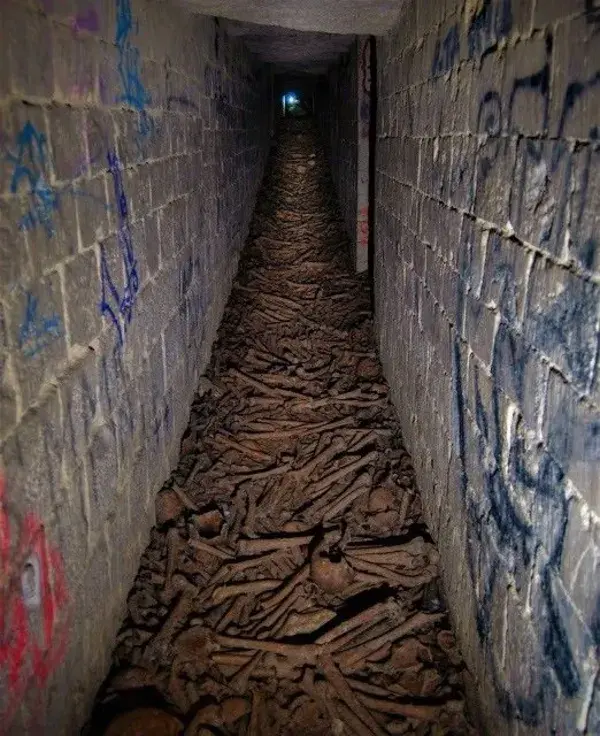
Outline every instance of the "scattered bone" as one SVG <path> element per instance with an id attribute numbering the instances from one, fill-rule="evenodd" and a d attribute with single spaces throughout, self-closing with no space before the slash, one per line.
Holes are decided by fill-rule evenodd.
<path id="1" fill-rule="evenodd" d="M 380 699 L 361 694 L 357 696 L 363 704 L 371 710 L 422 720 L 431 721 L 436 721 L 440 715 L 440 707 L 431 705 L 406 704 L 393 701 Z"/>
<path id="2" fill-rule="evenodd" d="M 282 621 L 287 614 L 289 609 L 293 608 L 298 600 L 302 595 L 302 591 L 299 587 L 290 591 L 289 595 L 276 606 L 271 611 L 265 618 L 260 618 L 252 633 L 259 632 L 265 632 L 261 635 L 257 634 L 261 638 L 269 637 L 275 626 Z"/>
<path id="3" fill-rule="evenodd" d="M 386 602 L 373 605 L 352 618 L 347 619 L 331 630 L 317 639 L 317 644 L 326 644 L 334 642 L 333 649 L 338 648 L 344 645 L 347 635 L 355 636 L 354 631 L 364 627 L 368 627 L 374 622 L 384 617 L 388 617 L 391 613 L 391 605 Z"/>
<path id="4" fill-rule="evenodd" d="M 156 684 L 157 678 L 156 673 L 141 667 L 131 667 L 116 673 L 111 677 L 108 683 L 109 690 L 122 691 L 152 686 Z"/>
<path id="5" fill-rule="evenodd" d="M 172 489 L 178 497 L 185 508 L 195 512 L 197 509 L 196 505 L 192 502 L 186 493 L 182 489 L 175 485 L 174 485 Z"/>
<path id="6" fill-rule="evenodd" d="M 118 716 L 106 729 L 105 736 L 138 736 L 142 734 L 146 736 L 176 736 L 181 733 L 183 727 L 181 721 L 164 711 L 154 708 L 140 708 Z"/>
<path id="7" fill-rule="evenodd" d="M 106 685 L 113 702 L 151 688 L 178 710 L 176 719 L 160 709 L 144 716 L 166 723 L 160 734 L 185 732 L 186 736 L 298 736 L 472 733 L 463 712 L 462 661 L 446 619 L 438 584 L 438 554 L 425 535 L 412 462 L 403 446 L 374 349 L 367 278 L 348 274 L 345 256 L 348 246 L 335 213 L 323 207 L 326 169 L 322 156 L 309 159 L 314 143 L 308 131 L 283 135 L 286 147 L 276 149 L 267 182 L 271 188 L 260 200 L 210 366 L 195 398 L 178 468 L 156 499 L 156 524 L 128 602 L 129 616 L 115 646 L 115 672 Z M 133 723 L 142 715 L 139 710 L 127 714 Z M 152 735 L 152 724 L 135 731 Z M 310 159 L 315 165 L 298 175 Z"/>
<path id="8" fill-rule="evenodd" d="M 309 489 L 309 494 L 314 498 L 318 497 L 322 492 L 330 487 L 336 482 L 359 469 L 374 462 L 377 457 L 377 452 L 374 451 L 361 458 L 357 459 L 312 485 Z"/>
<path id="9" fill-rule="evenodd" d="M 329 655 L 322 655 L 319 662 L 327 679 L 342 702 L 347 706 L 354 716 L 365 725 L 374 736 L 386 736 L 385 731 L 380 727 L 367 708 L 362 705 L 353 692 L 345 679 L 339 671 Z"/>
<path id="10" fill-rule="evenodd" d="M 246 692 L 248 688 L 248 683 L 251 676 L 257 669 L 260 664 L 263 657 L 263 652 L 259 651 L 251 656 L 251 657 L 239 670 L 231 680 L 231 688 L 237 692 Z"/>
<path id="11" fill-rule="evenodd" d="M 444 620 L 445 614 L 439 614 L 417 613 L 406 621 L 383 634 L 361 645 L 347 651 L 343 653 L 340 658 L 342 665 L 348 668 L 352 667 L 368 654 L 377 650 L 383 645 L 401 638 L 421 629 L 430 627 L 439 621 Z"/>
<path id="12" fill-rule="evenodd" d="M 334 594 L 340 594 L 354 581 L 355 574 L 343 555 L 339 554 L 335 557 L 331 557 L 326 551 L 318 548 L 312 556 L 310 566 L 310 571 L 311 577 L 318 586 L 326 592 Z"/>
<path id="13" fill-rule="evenodd" d="M 211 509 L 194 515 L 191 518 L 193 523 L 203 537 L 213 538 L 219 535 L 224 522 L 221 512 L 217 509 Z"/>
<path id="14" fill-rule="evenodd" d="M 221 709 L 222 721 L 224 725 L 228 725 L 234 723 L 244 716 L 250 709 L 249 702 L 244 698 L 234 697 L 226 700 L 221 704 Z"/>
<path id="15" fill-rule="evenodd" d="M 298 613 L 292 612 L 285 621 L 285 626 L 280 634 L 286 636 L 295 636 L 301 634 L 311 634 L 321 628 L 335 617 L 335 612 L 328 609 L 319 609 L 306 613 Z"/>
<path id="16" fill-rule="evenodd" d="M 373 490 L 369 496 L 368 511 L 371 513 L 376 513 L 394 508 L 396 501 L 395 494 L 390 489 L 381 487 Z"/>
<path id="17" fill-rule="evenodd" d="M 247 539 L 239 540 L 238 545 L 238 553 L 242 555 L 260 554 L 274 550 L 281 550 L 310 544 L 315 536 L 311 535 L 305 535 L 304 536 L 255 539 Z"/>
<path id="18" fill-rule="evenodd" d="M 361 482 L 344 493 L 329 504 L 323 509 L 323 520 L 328 521 L 336 517 L 341 512 L 353 503 L 358 498 L 368 492 L 368 485 L 362 481 Z M 361 479 L 365 476 L 361 476 L 359 478 Z"/>
<path id="19" fill-rule="evenodd" d="M 220 587 L 215 590 L 212 597 L 215 603 L 220 603 L 228 598 L 240 595 L 260 593 L 278 588 L 280 584 L 280 580 L 270 580 L 266 579 L 246 583 L 234 584 Z"/>
<path id="20" fill-rule="evenodd" d="M 216 635 L 215 642 L 221 646 L 233 649 L 245 649 L 256 650 L 264 652 L 270 652 L 302 661 L 313 662 L 319 654 L 320 648 L 314 644 L 288 644 L 283 642 L 241 638 Z"/>
<path id="21" fill-rule="evenodd" d="M 437 569 L 432 567 L 418 575 L 405 575 L 393 572 L 382 565 L 362 559 L 360 557 L 348 554 L 348 559 L 352 567 L 359 571 L 369 573 L 395 586 L 412 587 L 425 584 L 437 575 Z"/>
<path id="22" fill-rule="evenodd" d="M 186 729 L 185 735 L 196 736 L 196 734 L 201 733 L 204 726 L 218 726 L 222 724 L 221 709 L 218 704 L 210 704 L 198 710 L 195 716 Z M 207 729 L 208 733 L 213 733 L 211 729 Z"/>
<path id="23" fill-rule="evenodd" d="M 278 593 L 274 595 L 263 603 L 264 610 L 270 610 L 279 606 L 284 601 L 297 585 L 306 580 L 311 570 L 307 564 L 299 569 L 285 585 L 281 589 Z"/>
<path id="24" fill-rule="evenodd" d="M 175 520 L 179 517 L 185 507 L 177 493 L 172 489 L 162 489 L 157 495 L 155 503 L 155 507 L 156 521 L 159 526 Z"/>
<path id="25" fill-rule="evenodd" d="M 189 544 L 193 547 L 216 557 L 225 560 L 229 560 L 234 556 L 230 553 L 217 547 L 207 543 L 200 540 L 193 539 L 189 539 Z"/>

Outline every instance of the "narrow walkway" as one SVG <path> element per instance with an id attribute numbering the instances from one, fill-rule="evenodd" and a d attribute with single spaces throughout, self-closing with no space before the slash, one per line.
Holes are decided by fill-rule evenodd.
<path id="1" fill-rule="evenodd" d="M 246 734 L 250 736 L 372 734 L 471 734 L 464 717 L 461 662 L 438 589 L 438 556 L 424 525 L 410 459 L 403 445 L 374 347 L 367 281 L 349 274 L 348 248 L 332 198 L 327 166 L 310 122 L 294 121 L 280 132 L 207 378 L 203 379 L 177 470 L 157 498 L 157 523 L 128 602 L 129 611 L 114 652 L 115 667 L 99 700 L 92 732 L 104 733 L 105 723 L 124 709 L 129 713 L 109 727 L 108 734 Z M 162 712 L 138 709 L 158 702 Z"/>

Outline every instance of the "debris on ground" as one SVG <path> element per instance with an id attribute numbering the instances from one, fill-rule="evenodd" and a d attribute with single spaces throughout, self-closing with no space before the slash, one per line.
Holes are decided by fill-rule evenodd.
<path id="1" fill-rule="evenodd" d="M 404 446 L 374 345 L 368 277 L 350 274 L 348 245 L 331 193 L 327 164 L 309 121 L 294 121 L 279 135 L 210 366 L 194 404 L 180 464 L 156 499 L 156 525 L 128 601 L 129 612 L 114 649 L 114 666 L 95 711 L 101 724 L 103 709 L 123 710 L 133 693 L 150 691 L 163 712 L 140 707 L 117 716 L 105 732 L 111 736 L 133 733 L 242 734 L 249 736 L 303 736 L 473 733 L 466 716 L 462 665 L 440 592 L 438 555 L 424 523 L 411 460 Z"/>

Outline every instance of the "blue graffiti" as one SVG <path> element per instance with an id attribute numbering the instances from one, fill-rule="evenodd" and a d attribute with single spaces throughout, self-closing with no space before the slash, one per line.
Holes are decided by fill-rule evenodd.
<path id="1" fill-rule="evenodd" d="M 61 320 L 57 313 L 50 316 L 42 316 L 38 314 L 38 298 L 27 291 L 26 298 L 26 306 L 24 318 L 18 333 L 18 346 L 26 357 L 33 357 L 41 352 L 51 343 L 63 335 Z"/>
<path id="2" fill-rule="evenodd" d="M 523 137 L 517 149 L 514 184 L 511 188 L 509 203 L 510 219 L 520 237 L 520 227 L 531 227 L 535 222 L 537 244 L 555 255 L 560 255 L 567 234 L 569 238 L 572 255 L 583 268 L 592 270 L 599 256 L 597 235 L 592 231 L 594 218 L 590 216 L 588 202 L 591 172 L 597 152 L 597 143 L 600 138 L 600 127 L 596 121 L 592 121 L 587 132 L 591 144 L 572 149 L 565 140 L 570 137 L 567 126 L 576 108 L 590 93 L 600 87 L 600 70 L 587 77 L 570 82 L 567 87 L 562 102 L 556 135 L 552 139 Z M 492 89 L 483 94 L 479 106 L 477 131 L 488 136 L 487 146 L 475 153 L 477 164 L 472 170 L 484 181 L 501 157 L 506 157 L 509 138 L 501 133 L 517 134 L 521 132 L 515 120 L 515 110 L 527 104 L 541 109 L 541 129 L 547 137 L 550 119 L 550 74 L 553 43 L 549 35 L 546 39 L 547 60 L 538 70 L 527 76 L 514 78 L 512 88 L 504 106 L 500 93 Z M 471 186 L 471 200 L 474 192 L 474 179 Z"/>
<path id="3" fill-rule="evenodd" d="M 121 253 L 125 276 L 125 282 L 121 293 L 112 278 L 104 244 L 100 245 L 101 289 L 101 297 L 100 308 L 102 315 L 109 318 L 117 332 L 118 347 L 124 344 L 125 333 L 133 318 L 133 308 L 139 289 L 139 281 L 137 261 L 135 256 L 131 232 L 129 224 L 127 200 L 122 179 L 122 173 L 116 152 L 108 152 L 108 159 L 109 170 L 113 179 L 115 198 L 117 204 L 118 222 L 118 241 Z"/>
<path id="4" fill-rule="evenodd" d="M 484 0 L 482 7 L 474 16 L 469 25 L 467 40 L 469 58 L 472 59 L 483 54 L 508 35 L 512 29 L 513 23 L 511 0 Z"/>
<path id="5" fill-rule="evenodd" d="M 467 558 L 476 593 L 477 629 L 502 714 L 538 727 L 560 693 L 571 699 L 586 690 L 588 675 L 581 665 L 583 654 L 598 646 L 593 623 L 578 619 L 560 581 L 564 545 L 571 504 L 567 475 L 575 463 L 597 463 L 600 459 L 600 417 L 580 414 L 577 402 L 566 392 L 551 410 L 546 407 L 547 446 L 528 446 L 524 426 L 527 420 L 519 413 L 513 431 L 508 434 L 503 422 L 502 402 L 507 395 L 524 414 L 533 395 L 532 376 L 542 351 L 584 392 L 589 392 L 598 366 L 597 285 L 576 275 L 566 277 L 563 291 L 546 301 L 529 295 L 524 335 L 517 326 L 519 276 L 515 262 L 502 256 L 501 236 L 492 233 L 488 242 L 489 272 L 498 300 L 501 317 L 494 342 L 490 377 L 471 367 L 473 392 L 463 383 L 465 370 L 459 336 L 455 337 L 453 353 L 453 420 L 461 472 L 461 491 L 468 517 Z M 571 252 L 580 266 L 591 269 L 597 258 L 598 237 L 587 211 L 594 142 L 598 140 L 598 125 L 593 120 L 589 130 L 590 145 L 571 152 L 565 141 L 573 110 L 590 91 L 600 86 L 600 71 L 568 84 L 562 103 L 555 139 L 521 139 L 509 205 L 510 217 L 518 237 L 531 238 L 544 249 L 559 254 L 568 232 Z M 515 78 L 504 105 L 499 91 L 487 90 L 480 100 L 477 131 L 487 135 L 487 145 L 475 154 L 472 168 L 473 184 L 483 182 L 506 153 L 508 137 L 520 133 L 515 115 L 518 99 L 522 110 L 528 102 L 540 109 L 543 132 L 549 134 L 551 38 L 547 38 L 547 62 L 531 75 Z M 529 664 L 523 664 L 518 685 L 499 661 L 491 636 L 497 597 L 502 595 L 506 572 L 512 577 L 515 589 L 526 592 L 535 620 L 534 640 L 527 643 Z M 509 15 L 492 12 L 487 2 L 476 28 L 493 27 L 496 36 L 507 31 Z M 463 314 L 465 296 L 459 288 L 456 313 Z M 483 50 L 474 39 L 472 52 Z M 538 230 L 527 231 L 536 222 Z"/>
<path id="6" fill-rule="evenodd" d="M 502 419 L 503 393 L 524 407 L 528 393 L 527 374 L 539 358 L 537 351 L 512 325 L 517 315 L 516 265 L 500 257 L 500 236 L 492 233 L 490 277 L 497 286 L 502 317 L 494 342 L 491 369 L 490 399 L 485 400 L 481 382 L 485 377 L 476 364 L 468 368 L 473 374 L 474 396 L 471 400 L 462 379 L 466 369 L 461 356 L 459 336 L 455 336 L 453 350 L 453 419 L 461 471 L 461 493 L 468 517 L 467 559 L 476 594 L 478 636 L 488 656 L 488 665 L 501 711 L 508 719 L 518 719 L 529 725 L 539 725 L 557 693 L 556 682 L 565 696 L 574 697 L 583 689 L 583 677 L 575 651 L 580 637 L 584 647 L 592 646 L 584 625 L 574 625 L 569 616 L 570 605 L 559 583 L 570 504 L 566 475 L 574 461 L 598 462 L 600 455 L 600 420 L 581 421 L 567 398 L 561 399 L 553 415 L 548 417 L 548 447 L 527 447 L 522 417 L 518 418 L 514 431 L 508 435 Z M 491 631 L 497 595 L 506 585 L 504 574 L 511 574 L 516 591 L 525 590 L 533 603 L 536 641 L 529 654 L 540 662 L 529 669 L 530 679 L 523 683 L 528 691 L 513 687 L 497 660 Z M 586 351 L 584 333 L 578 325 L 597 298 L 585 284 L 568 288 L 532 317 L 533 328 L 530 335 L 539 347 L 543 334 L 545 349 L 558 342 L 574 356 Z M 456 313 L 463 314 L 465 295 L 459 288 Z M 469 478 L 469 468 L 479 467 L 478 476 Z"/>
<path id="7" fill-rule="evenodd" d="M 13 166 L 10 184 L 10 191 L 15 194 L 23 180 L 28 188 L 28 193 L 32 201 L 32 205 L 28 212 L 24 214 L 19 223 L 20 229 L 31 229 L 39 225 L 43 227 L 48 237 L 52 237 L 55 232 L 53 220 L 53 213 L 59 208 L 59 200 L 57 194 L 48 182 L 48 170 L 46 154 L 47 139 L 45 135 L 37 130 L 29 120 L 19 132 L 16 138 L 16 153 L 8 152 L 5 157 Z"/>
<path id="8" fill-rule="evenodd" d="M 565 365 L 576 384 L 585 389 L 592 380 L 591 376 L 596 368 L 598 343 L 599 336 L 594 328 L 597 319 L 598 303 L 600 291 L 596 285 L 573 277 L 568 282 L 563 292 L 557 296 L 549 309 L 538 309 L 532 312 L 533 327 L 532 336 L 537 347 L 560 363 Z"/>
<path id="9" fill-rule="evenodd" d="M 574 451 L 564 452 L 560 465 L 545 447 L 535 451 L 528 449 L 520 419 L 510 442 L 506 441 L 503 429 L 501 405 L 503 373 L 510 372 L 520 402 L 524 394 L 524 377 L 530 349 L 503 323 L 496 339 L 491 370 L 492 383 L 491 407 L 484 402 L 479 369 L 474 368 L 474 430 L 469 428 L 467 413 L 469 401 L 463 383 L 463 367 L 459 339 L 455 338 L 453 355 L 454 423 L 461 469 L 461 491 L 468 518 L 467 561 L 477 595 L 477 632 L 489 659 L 489 668 L 500 708 L 505 718 L 516 718 L 529 725 L 539 725 L 556 693 L 550 670 L 566 697 L 573 697 L 582 689 L 582 676 L 576 660 L 573 627 L 565 616 L 569 606 L 562 588 L 554 582 L 559 579 L 570 504 L 566 478 Z M 514 577 L 516 590 L 529 591 L 534 611 L 538 652 L 545 658 L 548 668 L 535 666 L 527 683 L 528 693 L 513 691 L 496 659 L 491 633 L 496 593 L 506 585 L 503 577 L 508 572 Z M 549 446 L 567 445 L 574 420 L 566 404 L 558 408 L 550 429 Z M 586 440 L 582 445 L 591 451 L 586 460 L 596 463 L 600 458 L 597 439 L 598 422 L 593 421 L 579 428 Z M 481 470 L 483 493 L 471 491 L 468 469 L 474 458 Z M 530 511 L 526 512 L 518 499 L 529 499 Z M 585 639 L 584 627 L 578 626 L 576 631 Z"/>
<path id="10" fill-rule="evenodd" d="M 119 53 L 118 69 L 121 82 L 122 92 L 117 101 L 126 103 L 138 111 L 139 115 L 138 131 L 142 139 L 151 134 L 153 126 L 146 107 L 151 101 L 151 97 L 145 87 L 141 78 L 139 49 L 132 42 L 132 36 L 138 32 L 138 23 L 133 17 L 131 5 L 131 0 L 116 0 L 116 29 L 115 42 Z"/>
<path id="11" fill-rule="evenodd" d="M 434 52 L 434 56 L 432 66 L 432 74 L 435 76 L 442 75 L 449 71 L 454 65 L 460 53 L 460 44 L 458 26 L 456 24 L 451 27 L 442 41 L 437 40 Z"/>
<path id="12" fill-rule="evenodd" d="M 5 152 L 5 157 L 13 166 L 10 184 L 10 192 L 17 193 L 22 182 L 25 182 L 32 205 L 18 220 L 17 225 L 20 230 L 31 231 L 39 226 L 43 228 L 48 238 L 52 238 L 56 233 L 54 213 L 60 210 L 62 196 L 67 195 L 89 198 L 107 210 L 113 209 L 103 199 L 93 194 L 78 189 L 76 183 L 71 183 L 60 191 L 49 184 L 49 163 L 47 157 L 47 140 L 45 135 L 37 130 L 29 120 L 16 136 L 16 152 Z M 82 172 L 76 172 L 76 176 Z"/>
<path id="13" fill-rule="evenodd" d="M 468 58 L 472 60 L 486 53 L 511 32 L 513 25 L 513 16 L 511 0 L 483 0 L 481 7 L 470 19 L 467 31 L 467 48 Z M 432 63 L 431 72 L 433 76 L 443 75 L 452 69 L 460 57 L 460 37 L 458 24 L 454 24 L 447 32 L 443 40 L 436 41 Z"/>

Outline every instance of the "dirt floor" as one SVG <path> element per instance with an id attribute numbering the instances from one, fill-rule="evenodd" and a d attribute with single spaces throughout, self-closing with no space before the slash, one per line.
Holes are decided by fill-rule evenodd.
<path id="1" fill-rule="evenodd" d="M 156 499 L 157 522 L 128 601 L 129 612 L 114 649 L 114 668 L 101 692 L 88 733 L 145 734 L 297 736 L 473 733 L 465 717 L 462 664 L 440 594 L 438 555 L 425 526 L 410 457 L 404 447 L 374 346 L 368 280 L 351 274 L 346 241 L 332 195 L 328 169 L 310 121 L 291 121 L 280 131 L 212 361 L 192 408 L 189 430 L 182 441 L 180 464 Z"/>

